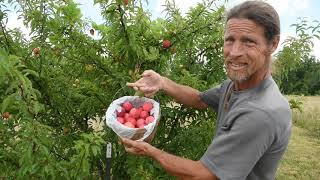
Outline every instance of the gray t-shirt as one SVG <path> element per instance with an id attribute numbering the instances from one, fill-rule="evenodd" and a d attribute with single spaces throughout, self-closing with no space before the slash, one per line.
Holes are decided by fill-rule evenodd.
<path id="1" fill-rule="evenodd" d="M 291 132 L 291 111 L 287 100 L 283 97 L 271 76 L 270 76 L 254 88 L 243 91 L 233 91 L 233 82 L 229 80 L 225 81 L 219 88 L 210 89 L 200 94 L 202 100 L 215 110 L 218 114 L 216 130 L 214 139 L 201 159 L 201 162 L 220 179 L 225 180 L 239 180 L 243 179 L 254 180 L 268 180 L 275 179 L 275 176 L 278 164 L 288 145 Z"/>

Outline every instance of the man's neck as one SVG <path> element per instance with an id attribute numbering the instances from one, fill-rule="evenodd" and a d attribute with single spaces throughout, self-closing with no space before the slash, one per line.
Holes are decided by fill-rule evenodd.
<path id="1" fill-rule="evenodd" d="M 260 74 L 253 74 L 249 79 L 242 82 L 236 81 L 234 81 L 234 87 L 236 91 L 240 91 L 248 89 L 250 89 L 257 86 L 265 79 L 271 74 L 269 70 L 267 70 L 262 73 L 261 72 L 255 72 Z"/>

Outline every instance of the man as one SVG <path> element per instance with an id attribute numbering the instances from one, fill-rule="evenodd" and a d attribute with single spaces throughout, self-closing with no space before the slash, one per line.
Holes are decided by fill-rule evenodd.
<path id="1" fill-rule="evenodd" d="M 201 180 L 220 179 L 274 179 L 279 162 L 288 144 L 291 131 L 291 112 L 287 101 L 281 94 L 270 73 L 271 55 L 276 49 L 279 43 L 280 27 L 278 14 L 271 5 L 258 1 L 248 1 L 232 8 L 227 15 L 224 36 L 224 55 L 226 71 L 230 80 L 224 81 L 220 87 L 211 89 L 201 93 L 193 88 L 178 84 L 150 70 L 144 72 L 143 77 L 134 83 L 128 83 L 128 85 L 144 92 L 146 96 L 153 96 L 159 89 L 174 98 L 177 102 L 197 108 L 204 108 L 211 107 L 218 113 L 215 137 L 200 161 L 194 161 L 175 156 L 160 150 L 145 142 L 139 142 L 122 139 L 127 151 L 134 154 L 143 155 L 153 158 L 169 173 L 181 179 L 197 179 Z"/>

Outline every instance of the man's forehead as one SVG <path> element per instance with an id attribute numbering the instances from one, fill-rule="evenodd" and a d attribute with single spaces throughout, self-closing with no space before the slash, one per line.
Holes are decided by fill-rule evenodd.
<path id="1" fill-rule="evenodd" d="M 248 19 L 242 19 L 235 18 L 231 19 L 226 23 L 225 34 L 228 33 L 236 32 L 253 33 L 261 32 L 261 35 L 263 35 L 264 31 L 262 26 L 260 26 L 253 21 Z"/>
<path id="2" fill-rule="evenodd" d="M 253 28 L 262 27 L 259 25 L 254 21 L 249 19 L 243 18 L 232 18 L 228 20 L 226 24 L 226 28 L 230 27 L 230 26 L 234 27 L 241 26 L 250 26 L 248 27 Z"/>

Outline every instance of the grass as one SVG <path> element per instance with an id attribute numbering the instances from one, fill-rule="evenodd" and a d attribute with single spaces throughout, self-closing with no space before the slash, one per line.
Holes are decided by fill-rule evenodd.
<path id="1" fill-rule="evenodd" d="M 303 103 L 302 112 L 295 110 L 293 112 L 293 123 L 292 134 L 289 145 L 284 157 L 281 161 L 277 174 L 277 179 L 282 180 L 300 179 L 303 180 L 320 180 L 320 114 L 320 96 L 310 97 L 306 97 L 298 97 Z M 287 98 L 298 98 L 290 96 Z"/>
<path id="2" fill-rule="evenodd" d="M 314 97 L 306 96 L 301 96 L 303 97 L 298 97 L 300 101 L 304 102 L 303 103 L 302 112 L 301 112 L 297 110 L 293 110 L 293 122 L 296 126 L 309 130 L 310 133 L 316 138 L 320 139 L 320 96 L 312 96 Z"/>
<path id="3" fill-rule="evenodd" d="M 292 136 L 287 150 L 280 164 L 277 174 L 277 179 L 282 180 L 292 180 L 296 179 L 301 180 L 320 180 L 320 140 L 316 139 L 309 135 L 308 131 L 302 128 L 294 126 L 292 130 Z"/>

